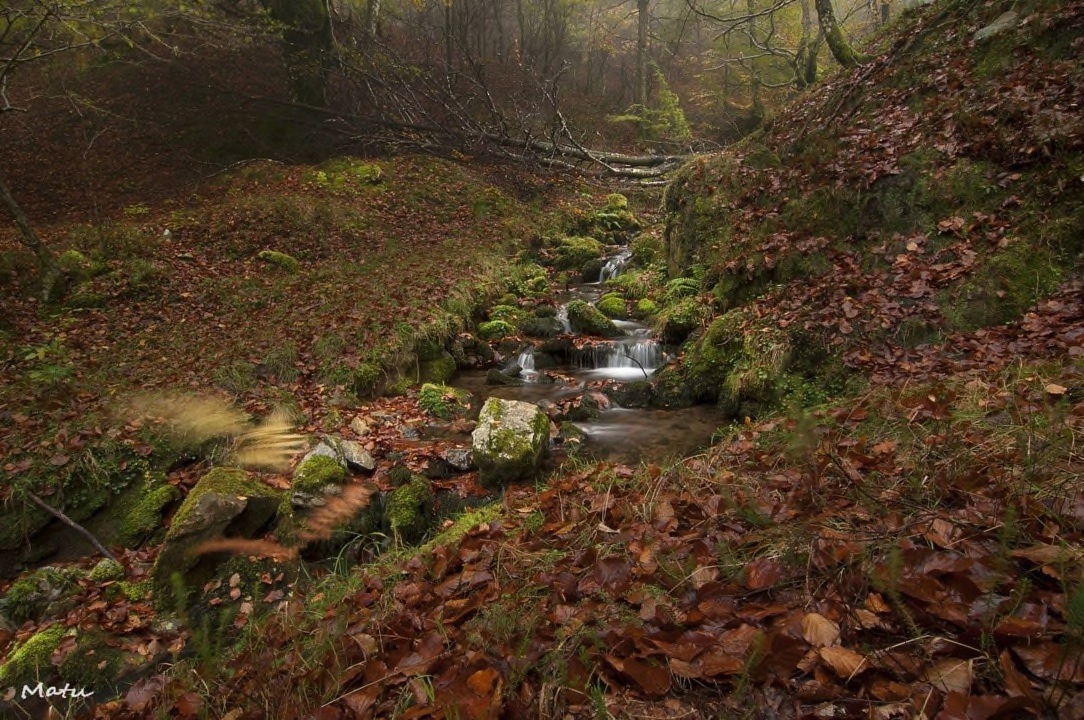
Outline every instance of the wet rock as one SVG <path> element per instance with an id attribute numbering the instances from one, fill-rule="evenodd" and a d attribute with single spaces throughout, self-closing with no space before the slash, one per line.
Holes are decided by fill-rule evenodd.
<path id="1" fill-rule="evenodd" d="M 597 308 L 582 300 L 577 300 L 568 304 L 568 317 L 573 330 L 587 334 L 602 337 L 615 337 L 623 335 L 622 331 L 608 318 L 603 315 Z"/>
<path id="2" fill-rule="evenodd" d="M 607 386 L 604 391 L 609 398 L 620 407 L 627 408 L 646 408 L 650 406 L 653 394 L 652 386 L 650 382 L 643 380 L 626 383 L 616 384 Z"/>
<path id="3" fill-rule="evenodd" d="M 486 385 L 516 385 L 521 384 L 521 381 L 515 378 L 510 377 L 497 368 L 492 368 L 486 373 Z"/>
<path id="4" fill-rule="evenodd" d="M 488 487 L 501 487 L 515 480 L 531 478 L 537 475 L 540 464 L 548 448 L 550 420 L 535 404 L 490 397 L 483 407 L 477 427 L 472 434 L 472 455 L 479 469 L 481 482 Z"/>

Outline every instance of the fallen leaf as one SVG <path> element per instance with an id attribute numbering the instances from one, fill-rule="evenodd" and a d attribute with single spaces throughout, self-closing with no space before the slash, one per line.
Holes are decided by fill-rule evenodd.
<path id="1" fill-rule="evenodd" d="M 943 692 L 954 692 L 962 694 L 968 694 L 974 678 L 973 673 L 973 661 L 952 657 L 942 659 L 923 673 L 922 679 Z"/>
<path id="2" fill-rule="evenodd" d="M 837 676 L 844 679 L 849 679 L 861 671 L 870 668 L 869 664 L 864 656 L 850 649 L 839 646 L 820 648 L 819 654 Z"/>
<path id="3" fill-rule="evenodd" d="M 815 647 L 829 647 L 837 644 L 840 637 L 840 628 L 838 624 L 817 613 L 808 613 L 802 619 L 802 630 L 803 636 L 807 642 Z"/>

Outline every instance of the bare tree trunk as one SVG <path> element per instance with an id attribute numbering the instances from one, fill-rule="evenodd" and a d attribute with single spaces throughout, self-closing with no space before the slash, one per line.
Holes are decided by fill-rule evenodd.
<path id="1" fill-rule="evenodd" d="M 329 64 L 334 48 L 334 42 L 330 14 L 325 0 L 261 0 L 274 21 L 284 24 L 283 39 L 295 97 L 301 103 L 318 106 L 325 104 L 325 89 Z"/>
<path id="2" fill-rule="evenodd" d="M 835 16 L 831 0 L 815 0 L 815 4 L 818 14 L 822 31 L 825 39 L 833 56 L 842 66 L 850 68 L 863 63 L 867 58 L 855 50 L 848 42 Z"/>
<path id="3" fill-rule="evenodd" d="M 366 40 L 370 41 L 376 37 L 379 29 L 379 17 L 381 4 L 381 0 L 367 0 L 365 7 L 365 12 L 363 22 L 363 34 Z"/>
<path id="4" fill-rule="evenodd" d="M 647 59 L 647 36 L 649 16 L 648 12 L 649 0 L 637 0 L 638 26 L 636 69 L 637 81 L 636 102 L 643 107 L 647 108 L 648 96 Z"/>
<path id="5" fill-rule="evenodd" d="M 37 259 L 41 276 L 44 300 L 48 300 L 63 273 L 55 254 L 40 238 L 33 229 L 27 216 L 12 194 L 2 170 L 0 170 L 0 200 L 14 220 L 20 231 L 20 242 L 32 251 Z"/>
<path id="6" fill-rule="evenodd" d="M 802 35 L 795 56 L 795 66 L 796 84 L 799 89 L 804 89 L 816 81 L 817 67 L 817 56 L 819 49 L 822 35 L 818 33 L 815 38 L 813 34 L 813 9 L 810 4 L 810 0 L 801 0 Z"/>

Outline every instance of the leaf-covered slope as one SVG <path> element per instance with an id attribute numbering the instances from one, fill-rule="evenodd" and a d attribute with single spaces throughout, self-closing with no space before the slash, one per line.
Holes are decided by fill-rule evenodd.
<path id="1" fill-rule="evenodd" d="M 754 415 L 794 393 L 802 378 L 816 375 L 830 384 L 844 365 L 882 381 L 891 374 L 943 374 L 974 366 L 999 366 L 1015 358 L 1081 352 L 1077 275 L 1084 242 L 1084 131 L 1083 6 L 1080 2 L 981 3 L 949 1 L 902 15 L 871 64 L 824 83 L 735 149 L 689 164 L 669 188 L 666 201 L 669 272 L 696 276 L 718 319 L 693 339 L 684 369 L 662 380 L 681 400 L 717 399 L 731 411 Z M 1006 12 L 1015 12 L 1014 24 L 989 38 L 978 32 Z M 726 347 L 745 337 L 745 348 Z"/>

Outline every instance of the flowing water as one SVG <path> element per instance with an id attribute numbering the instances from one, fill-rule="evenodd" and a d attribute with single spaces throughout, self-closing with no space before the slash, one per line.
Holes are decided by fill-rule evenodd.
<path id="1" fill-rule="evenodd" d="M 571 400 L 609 380 L 624 383 L 647 380 L 670 360 L 669 350 L 653 337 L 648 325 L 630 320 L 615 320 L 615 325 L 625 333 L 623 337 L 606 340 L 586 337 L 572 332 L 568 321 L 567 304 L 576 298 L 595 304 L 605 289 L 604 281 L 620 275 L 630 258 L 630 252 L 626 248 L 604 263 L 598 282 L 572 286 L 557 298 L 559 305 L 556 317 L 569 341 L 567 351 L 560 353 L 542 353 L 543 340 L 526 346 L 507 356 L 504 363 L 505 372 L 514 372 L 513 366 L 518 366 L 521 383 L 513 385 L 486 385 L 486 371 L 464 371 L 451 383 L 479 397 L 495 397 L 537 403 L 545 407 Z M 710 443 L 713 435 L 725 420 L 713 406 L 699 406 L 678 410 L 656 410 L 623 408 L 613 404 L 594 419 L 575 423 L 587 436 L 586 451 L 596 458 L 629 463 L 656 461 L 692 454 Z"/>

